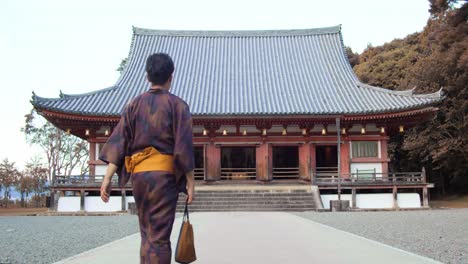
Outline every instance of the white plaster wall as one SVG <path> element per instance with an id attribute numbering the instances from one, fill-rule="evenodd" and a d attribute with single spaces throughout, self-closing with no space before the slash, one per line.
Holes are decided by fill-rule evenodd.
<path id="1" fill-rule="evenodd" d="M 102 147 L 100 143 L 96 143 L 95 153 L 95 157 L 98 158 L 100 153 L 101 147 Z"/>
<path id="2" fill-rule="evenodd" d="M 320 195 L 321 197 L 322 202 L 324 210 L 325 209 L 330 209 L 330 200 L 338 200 L 338 195 L 336 194 L 327 194 L 325 195 Z M 341 200 L 346 200 L 350 201 L 350 206 L 352 205 L 351 202 L 352 196 L 349 194 L 342 194 L 341 196 Z"/>
<path id="3" fill-rule="evenodd" d="M 356 197 L 356 206 L 359 208 L 367 209 L 376 208 L 388 209 L 393 207 L 393 195 L 390 193 L 374 193 L 372 194 L 357 194 Z"/>
<path id="4" fill-rule="evenodd" d="M 240 126 L 240 130 L 241 134 L 245 129 L 247 132 L 248 133 L 255 133 L 260 131 L 254 126 Z"/>
<path id="5" fill-rule="evenodd" d="M 225 125 L 227 126 L 220 126 L 220 129 L 215 132 L 220 133 L 221 133 L 225 130 L 227 131 L 228 135 L 231 133 L 235 133 L 236 131 L 236 126 L 229 126 Z"/>
<path id="6" fill-rule="evenodd" d="M 382 173 L 382 164 L 380 163 L 351 163 L 351 173 L 356 173 L 357 171 L 357 169 L 362 170 L 376 169 L 376 173 Z M 381 175 L 376 175 L 377 177 L 381 177 Z"/>
<path id="7" fill-rule="evenodd" d="M 420 208 L 421 206 L 421 202 L 419 193 L 399 193 L 398 195 L 397 193 L 398 205 L 401 208 Z"/>
<path id="8" fill-rule="evenodd" d="M 202 126 L 193 126 L 193 133 L 202 133 L 204 129 L 204 127 Z"/>
<path id="9" fill-rule="evenodd" d="M 366 127 L 366 131 L 369 132 L 379 132 L 380 130 L 381 129 L 377 127 L 376 124 L 372 123 L 373 124 L 367 124 Z"/>
<path id="10" fill-rule="evenodd" d="M 100 196 L 87 196 L 89 197 L 85 197 L 85 211 L 90 212 L 110 212 L 121 211 L 122 203 L 121 196 L 111 196 L 108 203 L 105 203 L 102 201 Z"/>
<path id="11" fill-rule="evenodd" d="M 302 132 L 302 130 L 300 129 L 298 125 L 292 125 L 287 127 L 287 132 Z"/>
<path id="12" fill-rule="evenodd" d="M 96 165 L 95 168 L 95 175 L 100 176 L 106 175 L 105 174 L 107 168 L 107 165 Z"/>
<path id="13" fill-rule="evenodd" d="M 372 194 L 356 194 L 356 207 L 364 209 L 388 209 L 393 207 L 393 195 L 390 193 L 376 193 Z M 418 193 L 403 193 L 397 195 L 397 203 L 400 208 L 417 208 L 421 207 L 419 195 Z M 330 209 L 329 202 L 331 200 L 338 200 L 338 194 L 325 194 L 320 196 L 324 207 L 324 209 Z M 350 200 L 350 206 L 352 206 L 351 198 L 351 194 L 342 195 L 342 200 Z"/>
<path id="14" fill-rule="evenodd" d="M 74 197 L 59 197 L 57 211 L 60 212 L 75 212 L 80 211 L 80 197 L 72 196 Z"/>
<path id="15" fill-rule="evenodd" d="M 133 196 L 126 196 L 126 210 L 128 210 L 128 203 L 135 202 L 135 200 Z"/>
<path id="16" fill-rule="evenodd" d="M 324 127 L 323 125 L 314 125 L 312 129 L 309 131 L 314 132 L 321 132 Z"/>
<path id="17" fill-rule="evenodd" d="M 377 127 L 376 124 L 372 123 L 373 124 L 365 124 L 366 132 L 376 132 L 380 131 L 380 128 Z M 360 124 L 354 124 L 349 130 L 349 132 L 360 132 L 362 127 L 362 125 Z"/>

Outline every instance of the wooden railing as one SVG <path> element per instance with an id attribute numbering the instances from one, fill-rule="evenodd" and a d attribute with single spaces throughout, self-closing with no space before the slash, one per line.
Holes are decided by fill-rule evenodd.
<path id="1" fill-rule="evenodd" d="M 317 173 L 314 178 L 315 185 L 329 185 L 338 184 L 339 179 L 341 184 L 390 184 L 399 183 L 416 184 L 420 183 L 422 184 L 426 183 L 426 179 L 424 171 L 420 172 L 412 172 L 390 173 L 358 173 L 342 174 L 338 178 L 338 173 Z"/>
<path id="2" fill-rule="evenodd" d="M 85 185 L 98 184 L 102 183 L 104 176 L 105 175 L 71 175 L 69 176 L 55 176 L 55 180 L 54 184 L 55 186 L 70 185 Z M 113 185 L 117 185 L 118 183 L 118 179 L 117 175 L 113 175 L 112 181 Z"/>
<path id="3" fill-rule="evenodd" d="M 314 174 L 336 174 L 338 171 L 338 167 L 317 167 Z"/>
<path id="4" fill-rule="evenodd" d="M 275 180 L 297 179 L 299 179 L 299 168 L 297 167 L 292 167 L 288 168 L 273 168 L 273 179 Z"/>
<path id="5" fill-rule="evenodd" d="M 255 180 L 256 178 L 256 168 L 221 168 L 221 180 Z"/>
<path id="6" fill-rule="evenodd" d="M 105 175 L 94 175 L 96 176 L 88 175 L 71 175 L 69 176 L 55 176 L 54 186 L 78 185 L 86 185 L 101 184 Z M 195 180 L 204 180 L 205 172 L 204 168 L 194 168 L 194 174 Z M 118 185 L 118 176 L 114 175 L 112 179 L 113 185 Z M 131 185 L 130 180 L 127 185 Z"/>
<path id="7" fill-rule="evenodd" d="M 194 171 L 194 176 L 195 180 L 201 180 L 201 181 L 205 179 L 205 169 L 203 168 L 195 168 Z"/>

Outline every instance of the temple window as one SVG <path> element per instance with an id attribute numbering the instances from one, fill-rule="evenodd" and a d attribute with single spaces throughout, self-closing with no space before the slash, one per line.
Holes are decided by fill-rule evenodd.
<path id="1" fill-rule="evenodd" d="M 377 157 L 379 156 L 378 145 L 378 141 L 353 141 L 352 144 L 352 156 L 353 158 L 366 157 Z"/>

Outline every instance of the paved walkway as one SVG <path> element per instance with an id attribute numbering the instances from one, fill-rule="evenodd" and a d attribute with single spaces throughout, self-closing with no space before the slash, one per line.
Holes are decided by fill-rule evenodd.
<path id="1" fill-rule="evenodd" d="M 288 213 L 264 212 L 226 212 L 220 213 L 192 213 L 190 219 L 194 227 L 198 260 L 194 263 L 207 264 L 259 264 L 266 263 L 270 264 L 321 263 L 377 263 L 381 264 L 390 263 L 440 263 L 435 261 L 336 229 Z M 139 233 L 125 238 L 59 262 L 68 264 L 77 263 L 138 263 L 139 243 Z M 182 218 L 177 218 L 175 224 L 172 236 L 173 251 L 174 249 Z"/>

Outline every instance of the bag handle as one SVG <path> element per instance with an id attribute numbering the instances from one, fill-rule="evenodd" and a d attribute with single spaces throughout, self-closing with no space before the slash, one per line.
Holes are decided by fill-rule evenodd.
<path id="1" fill-rule="evenodd" d="M 186 200 L 185 205 L 183 220 L 184 222 L 185 220 L 189 221 L 189 217 L 188 204 L 188 200 Z"/>

